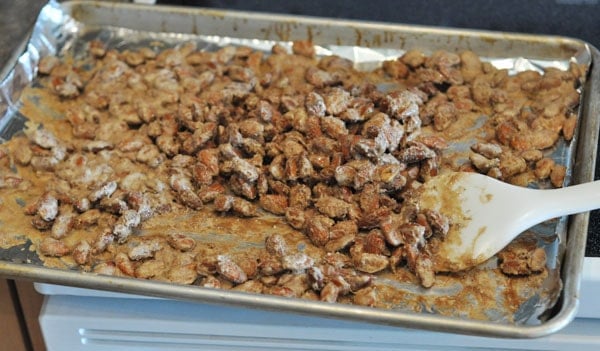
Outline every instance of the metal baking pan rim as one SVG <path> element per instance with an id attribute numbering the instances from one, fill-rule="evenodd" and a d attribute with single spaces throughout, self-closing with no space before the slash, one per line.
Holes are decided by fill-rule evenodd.
<path id="1" fill-rule="evenodd" d="M 568 233 L 581 233 L 585 235 L 570 235 L 567 245 L 567 253 L 575 252 L 564 256 L 563 271 L 564 284 L 559 309 L 552 317 L 538 325 L 513 325 L 416 313 L 402 312 L 339 304 L 332 304 L 223 290 L 201 289 L 197 287 L 184 286 L 127 278 L 123 278 L 47 268 L 4 261 L 0 261 L 0 272 L 7 277 L 100 290 L 105 290 L 199 302 L 205 302 L 314 315 L 331 318 L 361 321 L 392 326 L 483 336 L 515 338 L 534 338 L 551 334 L 561 329 L 571 322 L 575 316 L 579 303 L 578 295 L 582 269 L 585 243 L 589 214 L 580 214 L 570 218 Z M 574 168 L 574 184 L 593 180 L 593 174 L 596 151 L 595 146 L 598 139 L 598 118 L 589 118 L 585 116 L 600 116 L 600 102 L 592 102 L 586 99 L 582 119 L 587 125 L 580 129 L 580 140 L 575 157 L 581 168 Z M 522 40 L 530 38 L 547 39 L 556 37 L 544 37 L 528 35 L 465 30 L 457 31 L 451 29 L 435 28 L 421 26 L 417 30 L 426 30 L 430 28 L 446 35 L 462 32 L 469 36 L 484 34 L 492 38 L 506 40 L 512 38 Z M 592 65 L 587 83 L 589 88 L 585 90 L 587 96 L 600 96 L 600 70 Z M 574 48 L 584 46 L 590 50 L 594 63 L 600 62 L 600 53 L 590 45 L 577 39 L 558 37 Z M 405 29 L 418 27 L 401 25 L 354 21 L 335 21 L 344 25 L 349 23 L 355 26 L 387 26 L 391 29 Z M 72 1 L 60 6 L 114 6 L 117 4 L 80 1 Z M 275 17 L 281 20 L 292 19 L 300 22 L 305 17 L 291 17 L 282 15 L 268 16 L 271 20 Z M 248 17 L 247 13 L 224 11 L 205 10 L 213 13 L 241 15 Z M 147 7 L 152 10 L 168 11 L 174 9 L 185 10 L 179 7 Z M 306 18 L 314 23 L 331 24 L 327 20 L 318 18 Z M 265 19 L 266 14 L 254 13 L 253 15 Z M 118 4 L 135 8 L 144 5 Z M 15 62 L 8 61 L 6 67 L 12 68 Z M 591 143 L 593 148 L 585 147 Z"/>
<path id="2" fill-rule="evenodd" d="M 231 306 L 282 312 L 287 312 L 350 321 L 363 322 L 396 327 L 481 336 L 509 338 L 534 338 L 549 335 L 565 327 L 574 318 L 575 308 L 571 308 L 562 316 L 541 325 L 529 326 L 510 325 L 461 319 L 436 315 L 392 311 L 359 306 L 306 300 L 215 289 L 200 288 L 192 286 L 180 286 L 166 283 L 119 277 L 107 276 L 56 269 L 37 267 L 32 269 L 16 263 L 0 261 L 0 270 L 8 278 L 92 289 L 173 299 L 182 301 L 203 302 Z M 577 304 L 576 298 L 572 303 Z"/>
<path id="3" fill-rule="evenodd" d="M 600 96 L 600 69 L 597 65 L 600 61 L 600 51 L 592 45 L 587 44 L 592 58 L 591 67 L 584 91 L 583 101 L 588 102 L 583 104 L 583 109 L 581 119 L 582 123 L 579 127 L 579 142 L 576 149 L 573 179 L 574 184 L 594 181 L 595 166 L 598 152 L 597 147 L 600 131 L 600 100 L 596 97 Z M 590 212 L 571 216 L 568 229 L 567 247 L 563 262 L 561 275 L 564 284 L 561 298 L 559 311 L 546 324 L 550 330 L 551 324 L 566 325 L 574 319 L 579 306 L 579 297 L 588 228 Z"/>
<path id="4" fill-rule="evenodd" d="M 533 44 L 560 47 L 566 50 L 575 50 L 586 48 L 590 45 L 581 39 L 558 35 L 534 34 L 448 27 L 441 27 L 350 19 L 331 18 L 302 15 L 291 15 L 262 12 L 165 5 L 155 5 L 89 0 L 68 0 L 59 2 L 62 8 L 76 19 L 89 23 L 100 25 L 86 15 L 86 8 L 92 7 L 96 10 L 108 10 L 115 9 L 136 11 L 144 9 L 154 14 L 169 15 L 175 13 L 190 17 L 190 22 L 177 23 L 177 27 L 172 27 L 165 23 L 160 23 L 160 32 L 168 32 L 198 34 L 214 34 L 212 33 L 199 33 L 196 14 L 217 19 L 231 18 L 239 21 L 240 28 L 247 23 L 256 22 L 279 22 L 290 25 L 279 32 L 265 33 L 271 37 L 262 39 L 283 41 L 311 39 L 310 26 L 339 27 L 350 28 L 357 32 L 356 37 L 348 43 L 339 42 L 340 45 L 354 45 L 387 47 L 393 43 L 384 39 L 372 41 L 360 37 L 365 37 L 370 33 L 357 33 L 363 30 L 372 30 L 380 33 L 386 30 L 422 34 L 426 32 L 430 34 L 440 34 L 457 38 L 475 37 L 489 43 L 502 42 L 520 43 L 528 53 L 527 46 Z M 294 26 L 304 26 L 308 31 L 298 33 L 294 32 Z M 241 38 L 245 37 L 243 29 L 236 29 L 237 37 Z M 189 30 L 171 30 L 175 28 L 182 29 L 184 25 Z M 157 25 L 152 25 L 152 31 L 156 31 Z M 316 44 L 321 44 L 317 37 Z M 344 40 L 338 36 L 337 41 Z M 502 56 L 506 56 L 506 52 L 502 52 Z"/>

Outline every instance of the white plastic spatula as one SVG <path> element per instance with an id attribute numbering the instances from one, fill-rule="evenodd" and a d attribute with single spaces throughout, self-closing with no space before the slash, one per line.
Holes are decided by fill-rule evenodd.
<path id="1" fill-rule="evenodd" d="M 439 249 L 433 257 L 434 268 L 436 272 L 458 271 L 474 266 L 487 260 L 501 250 L 523 231 L 546 220 L 570 214 L 578 213 L 600 208 L 600 181 L 571 186 L 559 189 L 543 190 L 531 189 L 507 184 L 487 176 L 476 173 L 457 172 L 439 175 L 424 183 L 419 193 L 417 201 L 421 209 L 434 209 L 447 216 L 451 222 L 450 229 L 444 240 L 440 241 Z"/>

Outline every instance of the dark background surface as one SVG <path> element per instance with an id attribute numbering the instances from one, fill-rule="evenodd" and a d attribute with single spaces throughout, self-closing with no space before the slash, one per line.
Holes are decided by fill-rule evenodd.
<path id="1" fill-rule="evenodd" d="M 421 0 L 328 0 L 324 1 L 314 0 L 280 1 L 256 0 L 157 0 L 158 4 L 207 7 L 325 17 L 435 26 L 492 30 L 496 31 L 559 35 L 581 39 L 600 48 L 600 0 L 431 0 L 427 1 Z M 25 39 L 44 1 L 40 0 L 10 1 L 0 0 L 0 67 L 8 60 L 18 44 Z M 600 211 L 593 211 L 590 220 L 586 256 L 600 257 Z M 600 178 L 600 162 L 596 162 L 596 179 Z"/>

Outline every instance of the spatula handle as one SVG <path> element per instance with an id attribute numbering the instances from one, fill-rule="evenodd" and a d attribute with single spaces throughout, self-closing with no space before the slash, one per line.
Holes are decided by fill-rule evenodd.
<path id="1" fill-rule="evenodd" d="M 595 181 L 566 187 L 561 189 L 545 190 L 539 191 L 539 195 L 538 203 L 542 210 L 549 216 L 548 219 L 598 209 L 600 208 L 600 181 Z"/>

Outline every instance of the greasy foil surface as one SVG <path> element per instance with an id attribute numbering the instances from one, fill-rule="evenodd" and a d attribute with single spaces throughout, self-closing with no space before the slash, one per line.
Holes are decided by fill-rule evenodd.
<path id="1" fill-rule="evenodd" d="M 469 272 L 443 276 L 433 288 L 425 289 L 416 284 L 400 282 L 383 276 L 376 282 L 380 287 L 392 290 L 389 307 L 395 310 L 448 316 L 505 323 L 533 325 L 543 323 L 545 312 L 555 305 L 561 292 L 560 264 L 567 230 L 566 222 L 565 218 L 545 223 L 532 229 L 527 235 L 535 235 L 540 246 L 546 248 L 548 273 L 529 280 L 540 280 L 530 285 L 522 278 L 510 278 L 495 270 L 496 263 L 493 259 Z M 199 49 L 214 50 L 227 45 L 242 45 L 269 52 L 275 41 L 255 39 L 241 39 L 219 36 L 217 32 L 200 35 L 173 33 L 145 32 L 111 26 L 97 27 L 78 22 L 62 10 L 61 5 L 51 1 L 43 10 L 35 26 L 33 34 L 15 66 L 5 68 L 0 86 L 0 141 L 8 140 L 17 133 L 21 132 L 27 119 L 20 111 L 24 104 L 22 93 L 25 89 L 35 83 L 37 63 L 41 57 L 52 54 L 80 58 L 85 55 L 86 43 L 94 39 L 102 40 L 110 48 L 121 50 L 148 47 L 163 49 L 187 41 L 196 41 Z M 386 60 L 395 58 L 403 54 L 405 50 L 371 48 L 356 46 L 324 45 L 317 47 L 317 56 L 334 54 L 353 60 L 358 69 L 371 70 Z M 508 69 L 512 73 L 531 69 L 541 71 L 546 67 L 567 69 L 572 61 L 589 68 L 591 58 L 585 51 L 567 60 L 532 60 L 520 57 L 493 58 L 489 60 L 495 67 Z M 31 243 L 23 238 L 23 242 L 1 241 L 0 259 L 41 267 L 44 263 L 30 247 Z M 568 166 L 567 183 L 572 169 L 576 139 L 568 144 L 563 141 L 550 150 L 550 154 L 557 162 Z M 215 233 L 190 232 L 201 240 L 211 240 L 215 238 Z M 454 143 L 447 152 L 459 154 L 467 147 L 460 143 Z M 238 243 L 238 248 L 257 243 Z"/>

